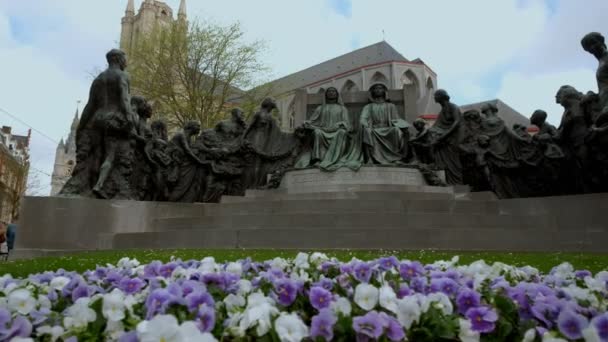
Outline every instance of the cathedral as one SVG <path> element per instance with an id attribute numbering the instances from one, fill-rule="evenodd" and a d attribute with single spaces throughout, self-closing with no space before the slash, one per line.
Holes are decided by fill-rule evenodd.
<path id="1" fill-rule="evenodd" d="M 361 48 L 270 82 L 269 85 L 281 115 L 280 120 L 281 130 L 292 131 L 300 124 L 295 114 L 295 94 L 298 89 L 304 89 L 311 94 L 323 92 L 329 87 L 335 87 L 342 93 L 369 89 L 372 84 L 381 82 L 391 89 L 402 89 L 407 85 L 415 85 L 415 110 L 406 114 L 406 120 L 412 122 L 417 118 L 423 118 L 429 125 L 433 123 L 440 109 L 439 105 L 434 102 L 433 94 L 437 87 L 437 75 L 420 57 L 412 60 L 405 57 L 384 40 L 377 43 Z M 176 19 L 172 7 L 159 0 L 143 0 L 137 13 L 135 9 L 135 0 L 128 0 L 124 16 L 121 21 L 120 49 L 128 53 L 140 36 L 150 32 L 157 25 L 167 25 L 176 21 L 187 21 L 186 0 L 181 0 Z M 79 122 L 76 115 L 72 124 L 72 128 L 67 140 L 61 142 L 57 149 L 55 168 L 52 179 L 52 195 L 58 193 L 67 179 L 75 160 L 75 128 Z M 516 123 L 529 126 L 528 119 L 500 100 L 495 99 L 478 103 L 463 105 L 462 109 L 479 109 L 483 104 L 491 102 L 499 108 L 499 115 L 509 127 Z"/>
<path id="2" fill-rule="evenodd" d="M 70 131 L 66 140 L 62 138 L 56 149 L 55 162 L 51 182 L 51 196 L 57 195 L 69 178 L 76 161 L 76 132 L 79 122 L 79 114 L 77 109 L 70 128 Z"/>

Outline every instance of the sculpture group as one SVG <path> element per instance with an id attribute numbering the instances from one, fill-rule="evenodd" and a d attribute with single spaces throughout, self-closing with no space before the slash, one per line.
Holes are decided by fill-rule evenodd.
<path id="1" fill-rule="evenodd" d="M 547 113 L 537 109 L 529 120 L 540 129 L 536 135 L 530 136 L 524 126 L 507 127 L 492 104 L 462 113 L 445 90 L 437 90 L 433 96 L 442 109 L 431 128 L 421 118 L 410 124 L 404 120 L 388 96 L 388 87 L 383 84 L 373 84 L 369 90 L 369 100 L 357 120 L 353 120 L 337 89 L 330 86 L 325 92 L 324 101 L 294 133 L 283 133 L 273 115 L 277 105 L 271 98 L 265 99 L 247 123 L 240 108 L 233 109 L 230 118 L 220 122 L 213 128 L 203 130 L 199 122 L 191 121 L 169 139 L 166 124 L 159 120 L 148 122 L 154 112 L 150 103 L 140 96 L 131 96 L 126 55 L 118 49 L 107 53 L 108 68 L 95 79 L 77 131 L 77 162 L 72 175 L 60 195 L 102 198 L 186 202 L 218 202 L 222 195 L 244 195 L 246 189 L 277 187 L 284 172 L 291 169 L 316 168 L 329 173 L 344 167 L 356 171 L 363 165 L 414 167 L 420 169 L 431 185 L 444 185 L 435 172 L 443 170 L 447 184 L 468 184 L 473 191 L 492 191 L 502 198 L 558 195 L 608 191 L 608 54 L 603 35 L 591 32 L 582 39 L 582 47 L 599 60 L 597 75 L 599 92 L 583 94 L 570 86 L 561 86 L 555 100 L 565 108 L 559 128 L 546 123 Z"/>

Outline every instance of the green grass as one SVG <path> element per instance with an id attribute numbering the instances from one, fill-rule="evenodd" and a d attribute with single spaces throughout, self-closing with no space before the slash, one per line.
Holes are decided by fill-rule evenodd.
<path id="1" fill-rule="evenodd" d="M 295 257 L 298 251 L 290 250 L 254 250 L 234 249 L 222 250 L 180 249 L 178 250 L 138 250 L 116 251 L 98 251 L 82 253 L 59 257 L 46 257 L 34 259 L 0 262 L 0 276 L 8 273 L 15 277 L 25 277 L 30 274 L 62 268 L 69 271 L 76 271 L 80 272 L 94 268 L 98 265 L 114 264 L 123 257 L 137 258 L 141 263 L 148 263 L 154 260 L 168 261 L 172 256 L 184 260 L 195 259 L 199 260 L 207 256 L 214 256 L 217 262 L 232 261 L 250 256 L 257 261 L 269 260 L 275 257 Z M 595 272 L 608 269 L 608 254 L 578 253 L 527 253 L 493 252 L 452 252 L 423 250 L 417 251 L 360 250 L 330 250 L 322 252 L 346 261 L 354 257 L 361 259 L 372 259 L 393 254 L 400 259 L 418 260 L 424 263 L 428 263 L 440 260 L 449 260 L 455 255 L 459 255 L 461 265 L 482 259 L 489 263 L 498 261 L 518 266 L 530 265 L 539 269 L 545 273 L 553 267 L 563 262 L 571 262 L 576 269 L 586 269 Z"/>

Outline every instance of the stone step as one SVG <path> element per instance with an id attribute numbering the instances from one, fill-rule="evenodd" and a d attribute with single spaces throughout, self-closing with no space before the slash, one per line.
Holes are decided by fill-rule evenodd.
<path id="1" fill-rule="evenodd" d="M 257 190 L 247 190 L 245 196 L 248 197 L 259 197 L 272 196 L 276 194 L 292 194 L 315 193 L 355 192 L 398 192 L 419 194 L 424 193 L 429 193 L 454 194 L 453 187 L 419 186 L 397 185 L 347 185 L 343 184 L 341 185 L 311 186 L 296 187 L 287 189 Z"/>
<path id="2" fill-rule="evenodd" d="M 492 227 L 507 228 L 515 230 L 533 230 L 538 228 L 551 226 L 555 222 L 551 217 L 541 216 L 497 215 L 450 213 L 416 213 L 389 212 L 385 213 L 362 213 L 332 214 L 328 213 L 262 214 L 222 216 L 211 216 L 188 218 L 158 219 L 153 221 L 149 230 L 160 231 L 198 228 L 203 229 L 251 229 L 284 227 L 301 228 L 313 228 L 332 226 L 337 230 L 346 228 L 363 227 L 375 227 L 379 229 L 394 228 L 421 228 L 444 229 L 482 227 Z"/>
<path id="3" fill-rule="evenodd" d="M 543 228 L 526 230 L 479 226 L 475 228 L 436 229 L 411 227 L 382 229 L 366 227 L 353 227 L 341 229 L 325 226 L 312 229 L 301 227 L 283 227 L 256 229 L 192 229 L 160 232 L 115 234 L 113 241 L 113 249 L 148 248 L 269 248 L 292 249 L 380 249 L 405 250 L 412 249 L 463 250 L 536 251 L 577 251 L 602 252 L 602 245 L 608 243 L 606 233 L 580 232 L 576 226 L 568 230 L 557 230 L 553 228 Z"/>
<path id="4" fill-rule="evenodd" d="M 314 200 L 333 200 L 356 199 L 381 200 L 393 200 L 397 199 L 406 200 L 454 200 L 454 195 L 450 193 L 416 193 L 380 191 L 342 191 L 338 192 L 321 192 L 299 193 L 288 193 L 274 192 L 252 197 L 248 196 L 243 197 L 235 196 L 223 196 L 220 203 L 240 203 L 247 202 L 270 201 Z"/>
<path id="5" fill-rule="evenodd" d="M 310 198 L 283 200 L 262 198 L 251 201 L 223 203 L 205 211 L 206 215 L 211 216 L 264 214 L 325 213 L 339 214 L 356 213 L 410 213 L 421 212 L 487 214 L 499 214 L 498 201 L 459 201 L 440 199 L 419 200 L 403 199 L 398 195 L 388 199 L 369 199 L 366 195 L 361 198 L 353 193 L 351 198 L 347 199 L 308 199 Z M 203 215 L 195 215 L 192 217 L 199 217 Z"/>

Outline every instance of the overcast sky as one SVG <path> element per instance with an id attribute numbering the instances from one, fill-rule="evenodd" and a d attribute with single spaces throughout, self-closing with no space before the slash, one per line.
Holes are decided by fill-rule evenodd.
<path id="1" fill-rule="evenodd" d="M 555 91 L 563 84 L 570 84 L 582 91 L 597 89 L 594 77 L 597 61 L 581 49 L 580 40 L 585 33 L 596 30 L 608 35 L 608 0 L 466 0 L 373 0 L 188 0 L 188 16 L 225 24 L 240 21 L 250 40 L 265 39 L 268 47 L 265 58 L 275 77 L 283 76 L 356 49 L 385 39 L 408 59 L 420 58 L 438 74 L 439 87 L 449 90 L 455 103 L 462 104 L 499 98 L 526 116 L 539 107 L 547 110 L 552 123 L 558 123 L 562 111 L 554 102 Z M 67 135 L 78 102 L 86 103 L 92 70 L 105 66 L 104 52 L 118 45 L 121 20 L 128 0 L 0 0 L 0 107 L 52 138 L 32 132 L 31 158 L 34 171 L 46 187 L 43 192 L 49 193 L 56 142 Z M 25 134 L 28 128 L 0 111 L 0 124 L 13 126 L 14 132 Z M 180 0 L 167 0 L 176 13 Z M 136 0 L 136 9 L 143 0 Z"/>

